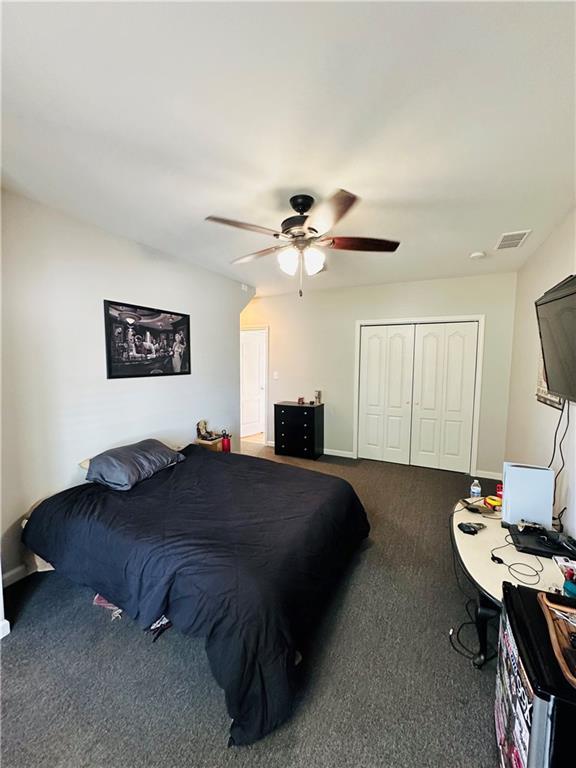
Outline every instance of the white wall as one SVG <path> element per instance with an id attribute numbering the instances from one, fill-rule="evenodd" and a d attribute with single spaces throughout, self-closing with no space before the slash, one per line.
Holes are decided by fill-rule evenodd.
<path id="1" fill-rule="evenodd" d="M 273 439 L 273 402 L 280 400 L 295 400 L 300 394 L 310 400 L 315 389 L 322 389 L 325 406 L 325 448 L 349 453 L 353 447 L 355 356 L 355 325 L 358 320 L 411 317 L 485 314 L 485 343 L 479 437 L 478 472 L 500 473 L 504 454 L 516 279 L 515 274 L 505 274 L 382 285 L 349 289 L 306 292 L 301 300 L 295 294 L 253 299 L 241 315 L 242 328 L 266 324 L 270 328 L 269 389 L 269 440 Z M 271 375 L 278 371 L 278 381 Z"/>
<path id="2" fill-rule="evenodd" d="M 116 237 L 17 195 L 3 194 L 3 427 L 2 556 L 4 573 L 19 565 L 19 520 L 36 500 L 85 479 L 77 462 L 112 446 L 154 436 L 172 444 L 185 444 L 194 440 L 196 421 L 207 417 L 213 427 L 225 427 L 239 435 L 239 312 L 250 296 L 235 282 Z M 106 380 L 103 298 L 189 313 L 191 317 L 191 350 L 192 372 L 190 376 Z"/>
<path id="3" fill-rule="evenodd" d="M 551 457 L 553 448 L 553 435 L 560 414 L 557 410 L 538 402 L 535 397 L 539 352 L 539 338 L 534 303 L 545 291 L 569 275 L 576 273 L 575 227 L 576 221 L 574 210 L 531 257 L 518 274 L 517 295 L 514 330 L 514 340 L 506 453 L 507 460 L 547 465 Z M 571 427 L 565 443 L 566 467 L 558 481 L 556 512 L 567 504 L 568 508 L 564 520 L 567 529 L 576 536 L 576 404 L 571 404 Z M 555 467 L 561 466 L 558 456 Z"/>

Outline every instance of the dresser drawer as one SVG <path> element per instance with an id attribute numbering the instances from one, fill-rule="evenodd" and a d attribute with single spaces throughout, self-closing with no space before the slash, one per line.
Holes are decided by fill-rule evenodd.
<path id="1" fill-rule="evenodd" d="M 279 455 L 286 455 L 307 458 L 312 456 L 316 457 L 313 444 L 303 444 L 301 441 L 289 440 L 281 438 L 275 440 L 275 453 Z"/>
<path id="2" fill-rule="evenodd" d="M 289 423 L 283 423 L 280 421 L 275 424 L 275 435 L 284 440 L 289 440 L 293 442 L 298 441 L 313 441 L 314 437 L 314 425 L 309 423 L 305 423 L 301 425 Z"/>
<path id="3" fill-rule="evenodd" d="M 276 417 L 275 422 L 275 429 L 282 431 L 290 431 L 296 434 L 302 434 L 314 430 L 315 422 L 313 419 L 307 418 L 304 420 L 295 420 L 282 417 Z"/>
<path id="4" fill-rule="evenodd" d="M 289 407 L 277 407 L 275 417 L 283 422 L 288 423 L 296 424 L 313 423 L 315 416 L 314 409 L 311 408 L 301 407 L 296 408 L 287 406 Z"/>

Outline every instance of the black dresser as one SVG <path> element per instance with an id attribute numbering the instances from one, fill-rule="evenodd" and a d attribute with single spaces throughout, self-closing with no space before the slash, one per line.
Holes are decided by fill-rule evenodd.
<path id="1" fill-rule="evenodd" d="M 294 402 L 281 402 L 275 404 L 275 454 L 317 459 L 324 453 L 324 405 L 300 405 Z"/>

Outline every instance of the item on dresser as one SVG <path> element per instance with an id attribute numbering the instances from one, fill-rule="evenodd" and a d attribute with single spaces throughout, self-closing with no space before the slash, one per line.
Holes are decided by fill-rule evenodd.
<path id="1" fill-rule="evenodd" d="M 303 396 L 299 396 L 297 402 L 299 405 L 303 405 L 305 404 L 305 400 Z"/>
<path id="2" fill-rule="evenodd" d="M 324 405 L 317 405 L 301 404 L 288 401 L 275 403 L 275 454 L 280 455 L 317 459 L 324 453 Z"/>
<path id="3" fill-rule="evenodd" d="M 315 390 L 314 395 L 314 401 L 316 405 L 318 405 L 322 404 L 322 394 L 321 390 Z"/>

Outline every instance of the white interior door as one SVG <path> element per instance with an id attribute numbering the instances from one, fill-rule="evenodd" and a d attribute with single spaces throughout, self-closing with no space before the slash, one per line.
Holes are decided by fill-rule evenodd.
<path id="1" fill-rule="evenodd" d="M 410 464 L 466 472 L 470 470 L 476 367 L 478 322 L 424 324 L 416 326 L 415 343 L 411 449 Z"/>
<path id="2" fill-rule="evenodd" d="M 392 325 L 388 326 L 363 326 L 361 333 L 359 420 L 359 457 L 408 464 L 410 457 L 410 437 L 414 335 L 414 325 Z"/>
<path id="3" fill-rule="evenodd" d="M 266 394 L 267 364 L 267 330 L 249 330 L 241 331 L 240 346 L 241 398 L 241 437 L 244 437 L 265 432 Z"/>

